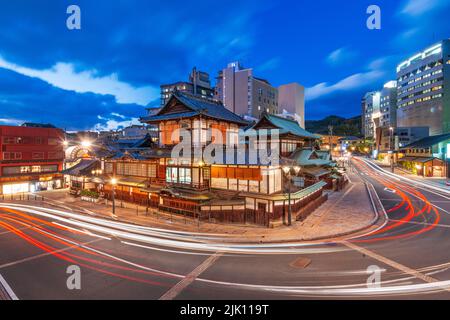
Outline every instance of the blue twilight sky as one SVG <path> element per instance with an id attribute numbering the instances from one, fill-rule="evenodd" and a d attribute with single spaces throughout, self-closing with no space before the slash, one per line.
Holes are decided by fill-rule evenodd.
<path id="1" fill-rule="evenodd" d="M 395 67 L 402 59 L 442 39 L 450 37 L 450 0 L 292 0 L 288 1 L 262 0 L 239 1 L 119 0 L 18 0 L 10 1 L 2 0 L 0 4 L 0 124 L 19 124 L 24 121 L 49 122 L 66 129 L 107 129 L 130 124 L 145 113 L 145 106 L 159 105 L 159 84 L 185 79 L 193 65 L 213 76 L 230 61 L 240 60 L 246 67 L 253 67 L 257 76 L 265 78 L 275 85 L 298 81 L 306 87 L 306 119 L 318 119 L 331 114 L 348 117 L 360 114 L 360 99 L 365 91 L 376 89 L 395 77 Z M 367 30 L 366 25 L 366 8 L 373 3 L 381 7 L 382 30 Z M 81 7 L 81 30 L 67 30 L 66 25 L 66 9 L 72 3 Z"/>

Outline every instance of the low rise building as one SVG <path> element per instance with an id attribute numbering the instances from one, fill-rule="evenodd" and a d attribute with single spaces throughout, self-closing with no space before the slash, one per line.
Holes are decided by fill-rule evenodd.
<path id="1" fill-rule="evenodd" d="M 58 189 L 63 187 L 63 177 L 60 173 L 62 169 L 64 158 L 64 146 L 65 136 L 63 131 L 50 125 L 31 124 L 27 123 L 22 126 L 0 126 L 0 194 L 6 195 L 11 194 L 33 192 L 44 190 Z"/>
<path id="2" fill-rule="evenodd" d="M 333 164 L 328 153 L 313 150 L 319 137 L 301 128 L 296 121 L 264 113 L 259 121 L 251 126 L 241 118 L 217 102 L 184 93 L 175 92 L 158 114 L 141 118 L 143 123 L 157 125 L 159 133 L 159 145 L 138 150 L 122 152 L 104 158 L 101 162 L 101 177 L 91 177 L 96 183 L 96 191 L 111 200 L 114 191 L 117 199 L 134 202 L 155 210 L 185 215 L 201 220 L 254 224 L 272 226 L 288 223 L 289 193 L 291 198 L 292 220 L 303 218 L 327 199 L 322 190 L 332 185 L 339 177 L 332 174 Z M 264 150 L 273 161 L 267 162 L 262 155 Z"/>
<path id="3" fill-rule="evenodd" d="M 425 177 L 443 177 L 450 178 L 449 168 L 450 150 L 450 133 L 446 134 L 431 136 L 416 141 L 400 149 L 402 157 L 398 160 L 400 165 L 404 168 L 418 175 Z"/>

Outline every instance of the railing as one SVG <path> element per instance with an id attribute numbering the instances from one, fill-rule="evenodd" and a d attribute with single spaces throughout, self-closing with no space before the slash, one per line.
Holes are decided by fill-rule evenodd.
<path id="1" fill-rule="evenodd" d="M 187 188 L 199 190 L 208 190 L 209 188 L 209 184 L 207 183 L 177 183 L 167 182 L 167 185 L 181 188 Z"/>
<path id="2" fill-rule="evenodd" d="M 30 200 L 39 201 L 43 201 L 45 198 L 43 196 L 35 194 L 25 193 L 21 193 L 17 194 L 12 194 L 6 195 L 4 194 L 0 195 L 0 201 L 32 201 Z"/>

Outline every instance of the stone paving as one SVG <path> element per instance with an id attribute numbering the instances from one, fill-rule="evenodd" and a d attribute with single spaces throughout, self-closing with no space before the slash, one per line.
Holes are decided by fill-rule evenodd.
<path id="1" fill-rule="evenodd" d="M 283 226 L 271 229 L 252 225 L 235 225 L 201 222 L 178 215 L 162 214 L 155 211 L 147 213 L 144 207 L 124 203 L 122 208 L 120 200 L 116 202 L 116 217 L 112 217 L 111 203 L 107 204 L 99 204 L 82 201 L 81 199 L 70 196 L 66 190 L 53 191 L 40 193 L 46 198 L 46 202 L 36 201 L 29 201 L 35 205 L 58 207 L 64 210 L 73 210 L 74 212 L 99 216 L 111 219 L 157 228 L 166 228 L 175 230 L 219 234 L 225 237 L 228 242 L 256 243 L 302 241 L 306 241 L 333 238 L 370 228 L 373 222 L 375 215 L 370 202 L 366 188 L 361 178 L 350 171 L 348 175 L 351 182 L 343 191 L 329 193 L 329 199 L 320 207 L 304 220 L 294 222 L 292 226 Z"/>

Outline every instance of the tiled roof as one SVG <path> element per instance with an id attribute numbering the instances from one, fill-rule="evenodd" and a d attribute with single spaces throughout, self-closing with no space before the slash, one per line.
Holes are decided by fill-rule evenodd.
<path id="1" fill-rule="evenodd" d="M 333 163 L 329 160 L 324 159 L 317 155 L 315 151 L 311 149 L 301 149 L 297 151 L 290 157 L 291 161 L 292 159 L 296 165 L 303 166 L 324 166 L 322 165 L 328 166 L 332 164 Z M 316 155 L 320 158 L 315 159 L 311 159 L 312 154 L 313 155 Z"/>
<path id="2" fill-rule="evenodd" d="M 443 142 L 447 140 L 450 140 L 450 133 L 446 133 L 446 134 L 432 136 L 426 137 L 417 141 L 414 142 L 402 148 L 402 149 L 419 148 L 428 148 L 441 142 Z"/>
<path id="3" fill-rule="evenodd" d="M 315 139 L 320 139 L 320 136 L 313 134 L 302 128 L 299 125 L 296 121 L 273 115 L 265 113 L 262 118 L 266 118 L 269 121 L 280 130 L 279 133 L 282 134 L 290 133 L 297 136 Z M 259 121 L 256 125 L 252 127 L 255 127 L 259 123 Z"/>
<path id="4" fill-rule="evenodd" d="M 243 125 L 248 125 L 248 122 L 224 107 L 220 102 L 216 102 L 211 100 L 183 93 L 177 91 L 173 93 L 171 97 L 163 108 L 155 115 L 141 118 L 141 121 L 146 122 L 153 122 L 157 121 L 184 118 L 200 115 L 204 115 L 218 120 L 222 120 L 237 123 Z M 161 114 L 161 113 L 172 99 L 176 99 L 193 111 L 179 113 Z"/>
<path id="5" fill-rule="evenodd" d="M 355 136 L 344 136 L 344 137 L 337 139 L 340 141 L 357 141 L 362 140 L 362 139 Z"/>
<path id="6" fill-rule="evenodd" d="M 96 168 L 100 166 L 100 162 L 98 160 L 92 159 L 82 159 L 78 164 L 72 167 L 62 171 L 62 174 L 75 176 L 90 175 L 91 171 Z"/>

